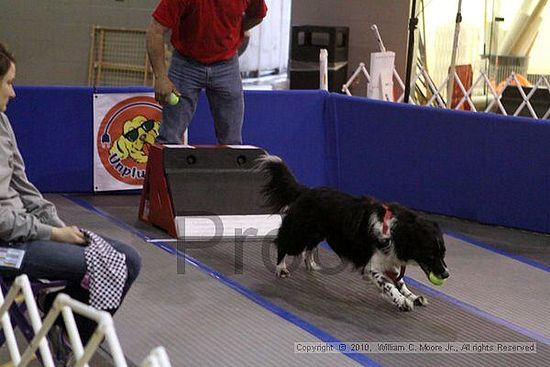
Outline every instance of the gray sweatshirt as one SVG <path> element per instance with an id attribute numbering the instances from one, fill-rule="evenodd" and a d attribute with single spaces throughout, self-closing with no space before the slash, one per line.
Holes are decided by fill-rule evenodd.
<path id="1" fill-rule="evenodd" d="M 52 226 L 61 227 L 65 225 L 58 216 L 55 206 L 44 198 L 34 185 L 30 183 L 26 175 L 23 159 L 17 147 L 14 133 L 7 117 L 4 113 L 0 113 L 0 240 L 7 242 L 13 241 L 46 240 L 51 239 Z"/>

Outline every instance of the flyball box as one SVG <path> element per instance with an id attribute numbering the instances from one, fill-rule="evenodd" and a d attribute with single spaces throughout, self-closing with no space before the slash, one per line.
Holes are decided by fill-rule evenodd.
<path id="1" fill-rule="evenodd" d="M 260 191 L 265 181 L 263 175 L 255 169 L 257 159 L 266 153 L 263 149 L 252 146 L 200 146 L 178 145 L 154 145 L 150 149 L 139 211 L 140 219 L 163 229 L 176 238 L 186 240 L 209 240 L 239 237 L 274 237 L 282 219 L 279 215 L 270 215 L 264 205 L 264 199 Z"/>

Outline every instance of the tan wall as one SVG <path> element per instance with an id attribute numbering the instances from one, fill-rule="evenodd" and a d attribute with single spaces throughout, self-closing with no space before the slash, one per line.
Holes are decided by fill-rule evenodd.
<path id="1" fill-rule="evenodd" d="M 17 58 L 17 83 L 37 85 L 87 85 L 90 36 L 93 25 L 109 27 L 144 28 L 148 25 L 151 13 L 157 2 L 156 0 L 126 0 L 122 1 L 112 0 L 72 0 L 68 1 L 50 0 L 0 0 L 0 40 L 8 45 Z"/>
<path id="2" fill-rule="evenodd" d="M 0 41 L 7 43 L 18 59 L 18 72 L 17 83 L 22 84 L 47 85 L 85 85 L 87 81 L 90 34 L 93 25 L 108 27 L 145 28 L 149 22 L 151 13 L 158 0 L 72 0 L 68 1 L 48 0 L 2 0 L 0 15 Z M 349 73 L 362 61 L 368 64 L 370 52 L 378 51 L 375 39 L 370 27 L 374 22 L 378 25 L 387 49 L 396 52 L 396 66 L 402 75 L 405 68 L 408 8 L 409 0 L 292 0 L 292 10 L 291 21 L 292 25 L 307 25 L 350 26 Z"/>
<path id="3" fill-rule="evenodd" d="M 315 1 L 307 0 L 293 0 L 291 21 L 292 25 L 348 26 L 350 30 L 350 41 L 348 74 L 352 73 L 361 61 L 368 66 L 370 61 L 370 53 L 379 51 L 374 34 L 370 28 L 372 24 L 377 24 L 387 50 L 396 52 L 396 66 L 399 72 L 403 77 L 406 62 L 407 30 L 410 4 L 408 0 L 319 0 Z"/>

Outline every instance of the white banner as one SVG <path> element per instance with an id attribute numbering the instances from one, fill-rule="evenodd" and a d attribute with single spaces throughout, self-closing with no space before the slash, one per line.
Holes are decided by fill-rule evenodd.
<path id="1" fill-rule="evenodd" d="M 122 94 L 94 94 L 93 99 L 94 127 L 94 191 L 104 191 L 140 189 L 143 184 L 148 156 L 148 150 L 158 135 L 162 114 L 162 108 L 154 99 L 154 93 L 124 93 Z"/>

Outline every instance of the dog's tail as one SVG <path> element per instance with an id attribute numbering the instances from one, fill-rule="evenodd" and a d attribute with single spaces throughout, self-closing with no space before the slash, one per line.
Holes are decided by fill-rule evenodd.
<path id="1" fill-rule="evenodd" d="M 284 211 L 286 207 L 296 200 L 297 197 L 308 188 L 298 182 L 282 159 L 274 155 L 264 155 L 257 160 L 257 169 L 266 176 L 266 182 L 263 187 L 262 192 L 266 200 L 266 207 L 270 209 L 272 213 L 280 213 Z"/>

